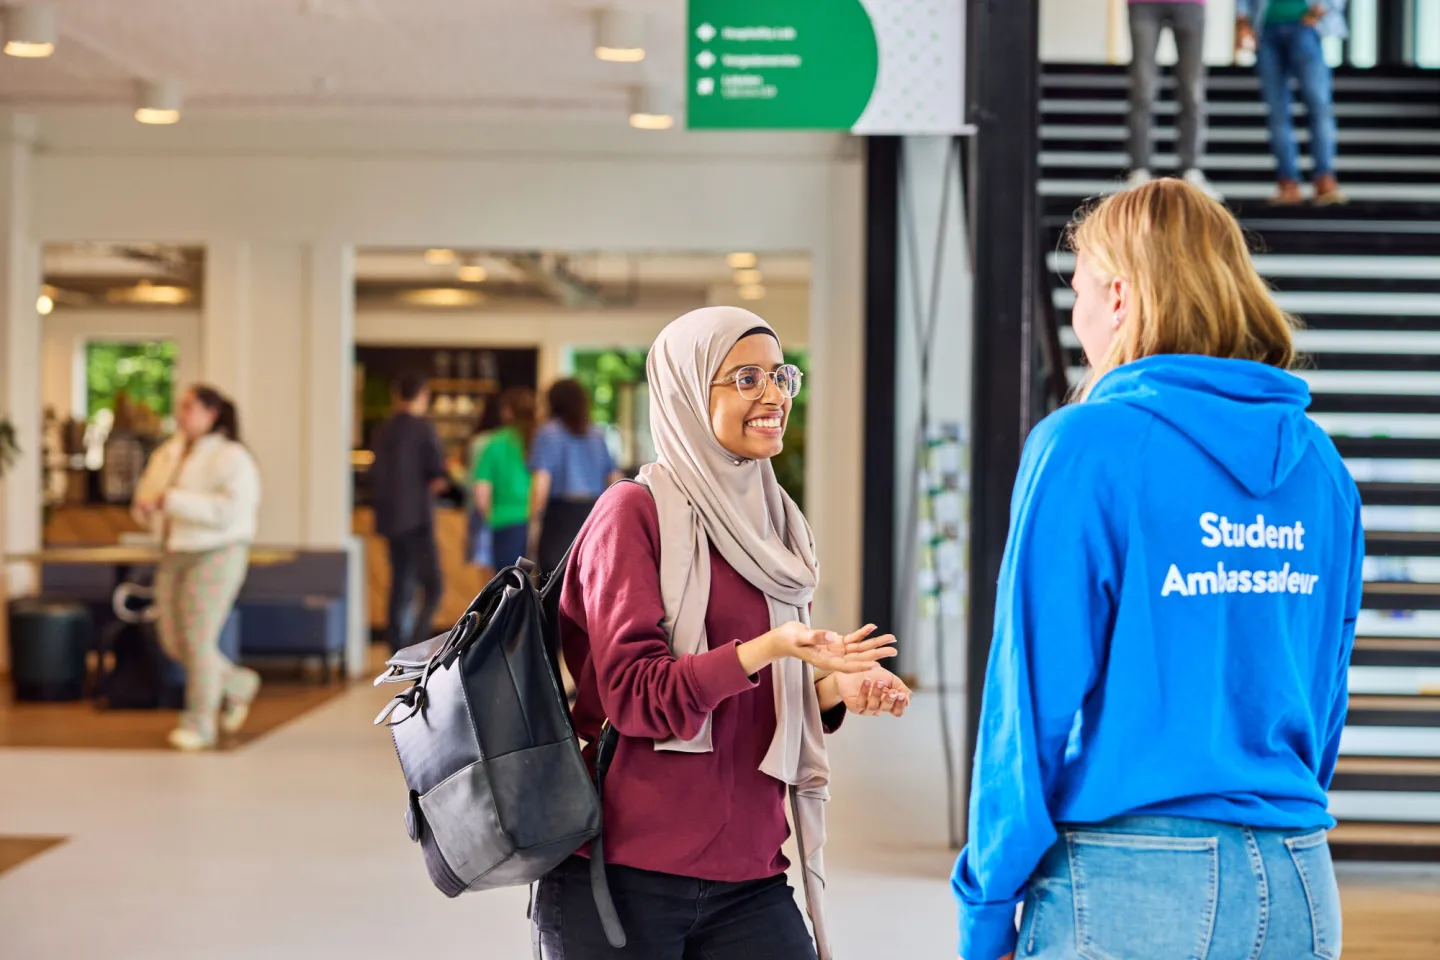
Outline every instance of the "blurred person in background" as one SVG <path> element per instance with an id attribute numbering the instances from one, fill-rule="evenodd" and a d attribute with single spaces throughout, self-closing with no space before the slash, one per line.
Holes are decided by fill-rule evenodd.
<path id="1" fill-rule="evenodd" d="M 473 479 L 479 467 L 480 459 L 486 446 L 493 435 L 495 429 L 482 418 L 471 437 L 468 445 L 465 465 L 467 482 L 461 485 L 468 491 L 466 558 L 467 564 L 484 568 L 494 568 L 493 547 L 493 532 L 482 515 L 475 497 L 475 487 Z"/>
<path id="2" fill-rule="evenodd" d="M 1178 55 L 1175 74 L 1178 87 L 1178 149 L 1181 174 L 1187 181 L 1208 192 L 1214 192 L 1200 168 L 1204 150 L 1206 111 L 1206 66 L 1204 60 L 1206 0 L 1129 0 L 1128 11 L 1132 48 L 1129 128 L 1131 169 L 1130 186 L 1141 186 L 1153 179 L 1151 171 L 1153 110 L 1159 89 L 1160 74 L 1157 56 L 1161 35 L 1166 26 L 1172 31 Z"/>
<path id="3" fill-rule="evenodd" d="M 168 737 L 173 748 L 189 751 L 213 748 L 220 733 L 234 734 L 242 728 L 261 683 L 258 673 L 230 662 L 219 649 L 220 636 L 248 571 L 249 549 L 256 535 L 261 486 L 257 464 L 241 442 L 236 406 L 211 386 L 194 385 L 181 394 L 176 410 L 177 433 L 154 452 L 139 482 L 133 504 L 134 515 L 158 536 L 164 550 L 156 571 L 155 592 L 158 634 L 166 653 L 186 668 L 186 697 L 179 725 Z"/>
<path id="4" fill-rule="evenodd" d="M 1295 205 L 1302 202 L 1300 163 L 1292 116 L 1291 80 L 1296 81 L 1309 118 L 1315 204 L 1324 206 L 1347 203 L 1348 199 L 1339 187 L 1336 170 L 1338 132 L 1333 102 L 1332 75 L 1321 42 L 1326 36 L 1347 37 L 1346 0 L 1236 0 L 1236 41 L 1239 48 L 1254 49 L 1256 69 L 1268 111 L 1270 144 L 1277 163 L 1277 192 L 1270 202 L 1277 205 Z"/>
<path id="5" fill-rule="evenodd" d="M 479 513 L 491 531 L 493 560 L 497 568 L 513 564 L 526 553 L 529 535 L 531 502 L 531 478 L 528 459 L 535 436 L 537 415 L 535 391 L 527 387 L 510 387 L 499 397 L 500 427 L 485 444 L 474 470 L 474 498 Z"/>
<path id="6" fill-rule="evenodd" d="M 622 477 L 608 446 L 603 430 L 591 422 L 591 401 L 584 387 L 574 379 L 563 379 L 552 385 L 546 398 L 551 419 L 537 431 L 531 454 L 533 521 L 539 528 L 537 555 L 541 570 L 548 574 L 558 567 L 571 543 L 588 518 L 597 500 L 607 487 Z"/>
<path id="7" fill-rule="evenodd" d="M 435 497 L 449 486 L 444 453 L 433 425 L 426 417 L 431 395 L 425 375 L 407 372 L 392 384 L 393 414 L 378 429 L 374 444 L 375 460 L 370 473 L 371 493 L 377 533 L 387 540 L 391 571 L 387 629 L 392 652 L 428 638 L 444 590 L 435 535 Z M 416 605 L 417 584 L 421 597 Z"/>
<path id="8" fill-rule="evenodd" d="M 1243 958 L 1274 960 L 1342 955 L 1340 899 L 1326 834 L 1336 823 L 1326 808 L 1348 706 L 1348 670 L 1363 586 L 1364 544 L 1358 491 L 1332 441 L 1306 414 L 1311 398 L 1305 380 L 1286 371 L 1294 362 L 1293 324 L 1256 271 L 1240 225 L 1223 206 L 1181 181 L 1167 179 L 1110 197 L 1071 227 L 1070 246 L 1076 253 L 1074 327 L 1093 371 L 1080 399 L 1044 420 L 1029 436 L 1015 486 L 1010 533 L 1001 569 L 971 787 L 969 842 L 953 870 L 964 960 L 999 960 L 1017 950 L 1026 958 Z M 1015 907 L 1025 905 L 1017 940 Z"/>

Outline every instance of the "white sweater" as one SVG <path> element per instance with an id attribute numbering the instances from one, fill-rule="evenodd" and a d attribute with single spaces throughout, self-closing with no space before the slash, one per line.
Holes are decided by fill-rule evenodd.
<path id="1" fill-rule="evenodd" d="M 176 552 L 203 552 L 241 543 L 251 543 L 255 539 L 261 488 L 259 473 L 253 457 L 243 445 L 213 434 L 196 441 L 186 458 L 184 437 L 174 436 L 154 452 L 138 485 L 135 498 L 137 502 L 152 501 L 164 497 L 163 518 L 136 514 L 143 523 L 148 520 L 157 536 L 168 530 L 165 547 Z"/>

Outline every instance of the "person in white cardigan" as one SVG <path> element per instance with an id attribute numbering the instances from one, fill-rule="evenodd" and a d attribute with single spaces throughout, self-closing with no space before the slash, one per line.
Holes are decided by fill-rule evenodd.
<path id="1" fill-rule="evenodd" d="M 176 409 L 177 433 L 154 452 L 137 488 L 132 511 L 156 534 L 164 548 L 156 573 L 155 592 L 160 640 L 168 655 L 184 664 L 187 674 L 185 709 L 168 742 L 177 749 L 189 751 L 214 748 L 220 733 L 234 734 L 243 726 L 260 685 L 259 674 L 231 662 L 219 649 L 219 639 L 248 570 L 249 548 L 255 538 L 261 487 L 257 464 L 241 442 L 235 404 L 210 386 L 196 385 L 183 392 Z"/>

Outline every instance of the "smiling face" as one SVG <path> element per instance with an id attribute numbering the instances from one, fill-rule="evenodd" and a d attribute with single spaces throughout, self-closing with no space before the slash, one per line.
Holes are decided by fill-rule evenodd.
<path id="1" fill-rule="evenodd" d="M 767 378 L 763 395 L 754 401 L 743 398 L 734 381 L 710 387 L 710 414 L 714 435 L 727 452 L 738 458 L 749 460 L 761 460 L 776 456 L 784 449 L 783 436 L 793 401 L 775 385 L 773 379 Z M 742 338 L 729 353 L 711 379 L 722 380 L 734 377 L 738 368 L 754 366 L 768 372 L 775 370 L 784 363 L 781 347 L 776 338 L 767 334 L 755 334 Z"/>

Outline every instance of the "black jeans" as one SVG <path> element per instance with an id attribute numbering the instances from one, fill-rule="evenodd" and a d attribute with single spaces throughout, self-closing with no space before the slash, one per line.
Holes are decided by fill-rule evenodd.
<path id="1" fill-rule="evenodd" d="M 387 630 L 392 652 L 430 638 L 433 621 L 441 599 L 443 585 L 434 533 L 430 528 L 424 528 L 388 540 L 391 575 Z M 418 582 L 422 595 L 418 610 L 412 621 L 410 615 Z"/>
<path id="2" fill-rule="evenodd" d="M 614 901 L 627 937 L 627 947 L 616 951 L 606 940 L 592 896 L 587 859 L 572 857 L 540 882 L 535 898 L 533 932 L 538 941 L 537 956 L 544 960 L 815 960 L 817 952 L 785 876 L 740 883 L 707 881 L 608 865 L 607 873 Z"/>

